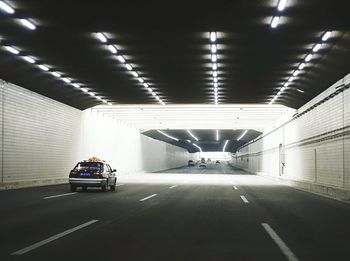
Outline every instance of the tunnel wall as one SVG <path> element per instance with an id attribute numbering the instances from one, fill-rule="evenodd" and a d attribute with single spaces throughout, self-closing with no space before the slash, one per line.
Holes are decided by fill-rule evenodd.
<path id="1" fill-rule="evenodd" d="M 53 180 L 57 181 L 65 177 L 76 159 L 78 140 L 78 132 L 80 121 L 81 111 L 48 98 L 17 86 L 5 82 L 0 80 L 1 96 L 1 123 L 1 167 L 0 169 L 1 183 L 11 184 L 11 186 L 24 185 L 31 185 L 50 184 Z"/>
<path id="2" fill-rule="evenodd" d="M 51 184 L 67 182 L 69 172 L 78 161 L 94 156 L 100 157 L 117 169 L 119 174 L 128 174 L 137 172 L 156 171 L 183 166 L 191 156 L 186 150 L 142 135 L 138 129 L 121 121 L 106 117 L 91 109 L 82 111 L 15 85 L 0 80 L 0 189 Z"/>
<path id="3" fill-rule="evenodd" d="M 232 157 L 231 164 L 251 172 L 276 178 L 294 186 L 311 191 L 343 199 L 350 199 L 350 89 L 335 88 L 350 83 L 350 76 L 348 75 L 298 110 L 299 115 L 289 120 L 284 124 L 276 128 L 266 130 L 260 138 L 240 148 L 238 152 Z"/>

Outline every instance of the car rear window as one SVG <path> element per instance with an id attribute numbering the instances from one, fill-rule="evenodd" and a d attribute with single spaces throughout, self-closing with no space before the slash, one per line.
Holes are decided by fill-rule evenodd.
<path id="1" fill-rule="evenodd" d="M 103 164 L 98 162 L 81 162 L 76 165 L 75 170 L 86 169 L 97 170 L 101 170 L 103 168 Z"/>

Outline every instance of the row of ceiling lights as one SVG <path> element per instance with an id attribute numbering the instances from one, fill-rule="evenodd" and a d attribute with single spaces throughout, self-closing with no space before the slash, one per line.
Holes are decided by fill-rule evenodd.
<path id="1" fill-rule="evenodd" d="M 108 101 L 99 96 L 85 88 L 81 87 L 80 83 L 74 82 L 69 78 L 65 77 L 63 77 L 61 73 L 54 70 L 45 64 L 39 63 L 37 59 L 31 56 L 26 55 L 25 52 L 20 51 L 17 47 L 7 45 L 3 45 L 4 49 L 13 54 L 21 56 L 26 62 L 37 65 L 38 68 L 45 72 L 49 73 L 53 76 L 74 87 L 89 95 L 106 104 L 111 105 Z M 14 14 L 16 10 L 4 2 L 0 0 L 0 9 L 5 12 L 9 14 Z M 27 19 L 20 19 L 21 24 L 25 26 L 27 28 L 31 30 L 35 30 L 37 28 L 36 27 L 32 22 Z"/>
<path id="2" fill-rule="evenodd" d="M 124 66 L 138 81 L 160 104 L 165 105 L 165 103 L 150 86 L 150 84 L 146 82 L 146 80 L 139 75 L 139 73 L 134 70 L 131 64 L 127 62 L 125 58 L 120 52 L 114 44 L 111 44 L 109 40 L 104 33 L 98 32 L 97 31 L 96 35 L 99 40 L 104 44 L 106 44 L 110 52 L 114 55 L 115 55 L 119 62 L 123 64 Z"/>
<path id="3" fill-rule="evenodd" d="M 279 14 L 275 16 L 274 15 L 271 21 L 271 24 L 270 24 L 272 28 L 276 28 L 278 25 L 281 17 Z M 282 12 L 285 8 L 286 6 L 287 0 L 280 0 L 278 1 L 277 10 L 278 12 Z"/>
<path id="4" fill-rule="evenodd" d="M 216 106 L 218 103 L 218 89 L 219 85 L 218 74 L 218 61 L 217 63 L 218 58 L 217 51 L 218 50 L 216 42 L 217 40 L 217 33 L 215 32 L 209 32 L 210 44 L 211 61 L 212 69 L 213 84 L 214 96 L 214 102 Z"/>
<path id="5" fill-rule="evenodd" d="M 156 131 L 167 137 L 178 142 L 180 141 L 179 139 L 172 136 L 160 130 L 158 130 Z M 237 139 L 237 141 L 239 141 L 247 134 L 248 130 L 245 130 Z M 191 137 L 197 141 L 200 140 L 189 130 L 187 130 L 188 133 Z M 194 146 L 198 148 L 201 153 L 202 151 L 201 147 L 196 144 L 191 142 L 191 140 L 187 140 L 187 142 L 192 144 Z M 223 152 L 225 152 L 226 147 L 229 142 L 229 140 L 226 140 L 223 147 Z M 216 130 L 216 139 L 218 142 L 219 138 L 219 130 Z"/>
<path id="6" fill-rule="evenodd" d="M 322 47 L 324 42 L 325 42 L 330 38 L 332 33 L 331 31 L 327 31 L 322 35 L 319 43 L 314 44 L 312 49 L 310 53 L 309 53 L 305 56 L 303 61 L 299 64 L 292 74 L 279 90 L 277 94 L 273 97 L 269 103 L 270 105 L 274 103 L 284 92 L 290 88 L 289 86 L 294 82 L 297 77 L 303 70 L 307 64 L 308 63 L 313 59 L 315 53 L 317 53 Z M 305 92 L 303 91 L 298 89 L 294 89 L 300 92 Z"/>

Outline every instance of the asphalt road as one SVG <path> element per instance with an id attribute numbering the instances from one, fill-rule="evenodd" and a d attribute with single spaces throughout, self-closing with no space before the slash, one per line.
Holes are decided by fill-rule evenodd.
<path id="1" fill-rule="evenodd" d="M 189 260 L 307 260 L 350 260 L 350 204 L 344 203 L 273 183 L 269 185 L 249 185 L 235 184 L 232 178 L 232 183 L 224 185 L 168 184 L 120 184 L 115 192 L 110 191 L 105 193 L 95 190 L 64 195 L 70 193 L 68 185 L 62 185 L 4 191 L 0 192 L 0 260 L 174 260 L 178 261 Z M 225 170 L 227 175 L 241 175 L 243 171 L 237 171 L 227 166 L 213 164 L 200 174 L 210 174 L 213 169 L 218 172 Z M 199 171 L 195 167 L 179 169 L 182 173 Z M 262 178 L 244 175 L 251 180 Z"/>

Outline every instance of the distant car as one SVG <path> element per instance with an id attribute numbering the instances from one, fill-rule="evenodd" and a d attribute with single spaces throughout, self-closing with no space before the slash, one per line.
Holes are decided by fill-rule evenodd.
<path id="1" fill-rule="evenodd" d="M 77 187 L 82 187 L 83 190 L 85 190 L 89 187 L 101 187 L 103 191 L 107 191 L 109 187 L 114 191 L 116 187 L 117 178 L 115 174 L 116 170 L 111 168 L 110 165 L 105 163 L 105 162 L 95 158 L 93 158 L 86 161 L 82 161 L 78 163 L 70 173 L 69 178 L 70 188 L 73 193 L 77 190 Z"/>
<path id="2" fill-rule="evenodd" d="M 200 160 L 201 163 L 205 163 L 205 158 L 201 158 L 201 162 Z"/>
<path id="3" fill-rule="evenodd" d="M 209 158 L 208 157 L 207 162 L 211 162 L 211 159 Z"/>
<path id="4" fill-rule="evenodd" d="M 216 163 L 219 164 L 221 162 L 218 160 L 216 160 Z"/>
<path id="5" fill-rule="evenodd" d="M 193 160 L 189 160 L 188 162 L 188 166 L 195 166 L 195 162 Z"/>
<path id="6" fill-rule="evenodd" d="M 200 163 L 199 166 L 199 168 L 206 168 L 206 164 L 204 163 Z"/>

